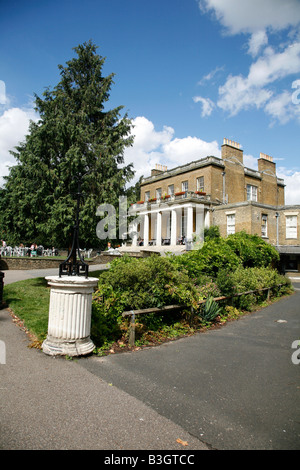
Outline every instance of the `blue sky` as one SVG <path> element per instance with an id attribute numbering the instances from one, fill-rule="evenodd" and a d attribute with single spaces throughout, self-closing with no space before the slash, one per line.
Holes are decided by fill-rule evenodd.
<path id="1" fill-rule="evenodd" d="M 110 107 L 122 105 L 134 123 L 135 145 L 124 154 L 126 162 L 134 162 L 136 177 L 149 175 L 154 163 L 160 163 L 172 167 L 210 155 L 220 156 L 220 150 L 224 137 L 239 142 L 244 150 L 244 164 L 255 169 L 260 152 L 271 155 L 276 163 L 278 175 L 286 180 L 286 203 L 300 204 L 300 16 L 300 0 L 172 0 L 26 0 L 0 1 L 0 177 L 8 173 L 8 166 L 15 163 L 9 152 L 27 134 L 29 119 L 37 119 L 33 109 L 34 94 L 41 96 L 46 87 L 54 87 L 60 79 L 58 64 L 64 64 L 74 56 L 73 48 L 91 39 L 99 48 L 98 53 L 106 58 L 103 74 L 115 74 L 109 102 Z"/>

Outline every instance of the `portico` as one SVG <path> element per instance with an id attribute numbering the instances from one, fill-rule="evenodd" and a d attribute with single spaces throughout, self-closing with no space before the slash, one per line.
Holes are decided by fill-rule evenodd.
<path id="1" fill-rule="evenodd" d="M 209 205 L 204 203 L 203 201 L 199 202 L 186 197 L 179 200 L 174 197 L 167 202 L 160 200 L 151 203 L 147 202 L 142 204 L 134 204 L 128 214 L 137 216 L 130 225 L 129 231 L 131 235 L 132 243 L 132 247 L 144 246 L 142 247 L 154 246 L 158 247 L 168 246 L 170 250 L 177 245 L 185 245 L 190 247 L 195 237 L 198 241 L 203 239 L 204 228 L 209 226 Z"/>

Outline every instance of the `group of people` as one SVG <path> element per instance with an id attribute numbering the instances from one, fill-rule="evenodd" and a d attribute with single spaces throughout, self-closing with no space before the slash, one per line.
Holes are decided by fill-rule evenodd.
<path id="1" fill-rule="evenodd" d="M 5 240 L 1 240 L 1 244 L 2 248 L 6 251 L 6 249 L 14 252 L 11 254 L 16 254 L 24 256 L 43 256 L 45 253 L 45 251 L 47 255 L 57 256 L 58 254 L 58 250 L 53 247 L 51 248 L 53 249 L 48 250 L 44 250 L 44 247 L 40 245 L 38 246 L 35 242 L 30 245 L 30 247 L 25 247 L 23 243 L 20 244 L 19 247 L 15 246 L 16 247 L 12 250 L 9 246 L 8 248 L 6 241 L 5 243 Z"/>

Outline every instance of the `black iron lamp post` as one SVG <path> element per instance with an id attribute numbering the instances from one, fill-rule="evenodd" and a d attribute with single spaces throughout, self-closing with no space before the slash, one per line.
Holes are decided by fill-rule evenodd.
<path id="1" fill-rule="evenodd" d="M 83 195 L 81 191 L 82 177 L 86 175 L 78 175 L 78 189 L 76 194 L 77 198 L 77 202 L 75 222 L 74 229 L 72 247 L 68 256 L 66 260 L 62 262 L 59 266 L 59 277 L 64 276 L 77 276 L 84 275 L 87 279 L 88 275 L 88 264 L 84 262 L 84 260 L 80 252 L 79 241 L 79 228 L 80 220 L 79 216 L 80 208 L 80 200 Z"/>

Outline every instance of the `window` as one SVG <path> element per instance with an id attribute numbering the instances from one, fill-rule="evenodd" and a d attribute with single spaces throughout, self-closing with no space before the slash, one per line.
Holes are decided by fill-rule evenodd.
<path id="1" fill-rule="evenodd" d="M 168 187 L 168 195 L 173 196 L 174 194 L 174 184 L 170 185 Z"/>
<path id="2" fill-rule="evenodd" d="M 161 198 L 162 189 L 161 188 L 157 188 L 156 191 L 156 198 L 159 199 Z"/>
<path id="3" fill-rule="evenodd" d="M 297 215 L 286 215 L 286 238 L 291 238 L 296 239 L 297 237 Z"/>
<path id="4" fill-rule="evenodd" d="M 188 181 L 183 181 L 182 184 L 182 191 L 186 191 L 184 192 L 188 191 Z"/>
<path id="5" fill-rule="evenodd" d="M 235 214 L 231 214 L 227 215 L 227 235 L 234 234 L 235 232 Z"/>
<path id="6" fill-rule="evenodd" d="M 262 237 L 266 237 L 268 236 L 267 233 L 267 222 L 268 216 L 266 214 L 262 214 L 261 221 L 261 235 Z"/>
<path id="7" fill-rule="evenodd" d="M 247 200 L 250 201 L 257 201 L 257 187 L 249 184 L 247 184 Z"/>
<path id="8" fill-rule="evenodd" d="M 196 190 L 198 191 L 202 191 L 203 193 L 204 189 L 204 176 L 200 176 L 202 177 L 198 177 L 196 181 Z"/>
<path id="9" fill-rule="evenodd" d="M 147 202 L 150 198 L 150 191 L 146 191 L 148 192 L 145 192 L 145 201 Z"/>

